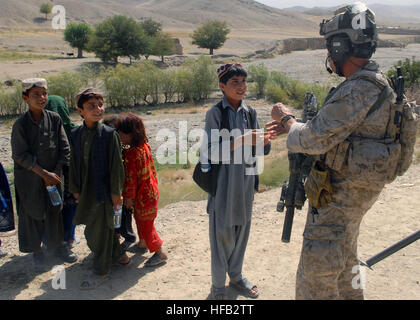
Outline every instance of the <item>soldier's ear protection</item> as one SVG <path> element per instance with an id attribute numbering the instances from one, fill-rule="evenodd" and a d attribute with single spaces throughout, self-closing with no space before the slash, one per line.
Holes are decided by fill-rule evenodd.
<path id="1" fill-rule="evenodd" d="M 327 48 L 329 52 L 332 59 L 335 63 L 342 64 L 349 58 L 352 51 L 352 45 L 350 39 L 345 35 L 334 35 L 327 40 Z"/>

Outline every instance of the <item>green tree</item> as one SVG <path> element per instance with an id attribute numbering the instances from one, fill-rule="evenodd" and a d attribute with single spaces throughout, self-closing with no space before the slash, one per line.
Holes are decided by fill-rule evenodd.
<path id="1" fill-rule="evenodd" d="M 167 33 L 159 32 L 156 36 L 152 38 L 151 43 L 151 55 L 157 56 L 161 57 L 161 61 L 164 62 L 164 56 L 166 56 L 172 54 L 174 50 L 174 43 L 170 35 Z"/>
<path id="2" fill-rule="evenodd" d="M 82 58 L 83 56 L 82 52 L 87 46 L 89 40 L 89 36 L 91 35 L 93 31 L 91 27 L 84 23 L 69 23 L 66 27 L 64 34 L 64 40 L 68 42 L 72 48 L 78 48 L 78 58 Z"/>
<path id="3" fill-rule="evenodd" d="M 48 2 L 46 3 L 41 4 L 40 9 L 40 13 L 42 13 L 46 15 L 46 19 L 45 17 L 46 21 L 49 13 L 50 14 L 52 11 L 52 4 Z"/>
<path id="4" fill-rule="evenodd" d="M 268 69 L 263 65 L 265 64 L 261 63 L 257 65 L 253 65 L 249 66 L 248 71 L 251 79 L 255 82 L 256 86 L 256 92 L 257 98 L 262 98 L 264 97 L 266 84 L 269 79 L 270 75 Z"/>
<path id="5" fill-rule="evenodd" d="M 148 36 L 153 37 L 157 36 L 162 30 L 162 24 L 153 20 L 150 18 L 143 20 L 140 23 L 141 26 L 144 30 Z"/>
<path id="6" fill-rule="evenodd" d="M 107 19 L 98 25 L 96 27 L 94 32 L 90 38 L 88 45 L 88 49 L 96 54 L 102 61 L 109 62 L 118 63 L 118 57 L 129 57 L 131 62 L 132 59 L 139 59 L 141 54 L 142 55 L 149 51 L 150 39 L 140 24 L 133 19 L 122 15 L 118 15 Z"/>
<path id="7" fill-rule="evenodd" d="M 206 48 L 210 50 L 210 55 L 213 55 L 214 49 L 218 49 L 223 46 L 225 42 L 230 31 L 227 26 L 226 22 L 215 20 L 211 20 L 206 23 L 194 31 L 191 36 L 193 40 L 191 44 L 196 45 L 200 48 Z"/>

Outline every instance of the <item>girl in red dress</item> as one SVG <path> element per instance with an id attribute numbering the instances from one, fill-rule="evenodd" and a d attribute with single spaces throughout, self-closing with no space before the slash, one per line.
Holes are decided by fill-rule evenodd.
<path id="1" fill-rule="evenodd" d="M 123 195 L 124 199 L 124 205 L 128 208 L 133 208 L 139 239 L 138 247 L 143 251 L 147 249 L 154 254 L 151 258 L 146 261 L 145 266 L 149 267 L 158 265 L 167 261 L 167 255 L 162 249 L 162 241 L 158 235 L 154 225 L 154 221 L 157 215 L 159 194 L 158 189 L 158 181 L 150 146 L 149 146 L 143 122 L 138 116 L 133 113 L 121 114 L 115 125 L 120 137 L 122 144 L 128 147 L 123 152 L 123 156 L 125 172 L 125 179 Z"/>

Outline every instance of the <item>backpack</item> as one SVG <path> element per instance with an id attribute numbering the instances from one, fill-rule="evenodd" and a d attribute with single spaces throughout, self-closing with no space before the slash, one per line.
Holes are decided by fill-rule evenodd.
<path id="1" fill-rule="evenodd" d="M 412 163 L 417 134 L 417 130 L 420 119 L 416 109 L 417 107 L 414 102 L 408 102 L 404 95 L 404 99 L 399 103 L 395 100 L 391 105 L 391 115 L 386 134 L 388 139 L 398 143 L 401 145 L 401 149 L 396 170 L 392 179 L 393 180 L 398 176 L 402 176 L 408 169 Z M 371 78 L 363 77 L 364 79 L 374 83 L 382 89 L 382 91 L 377 101 L 368 114 L 370 114 L 381 106 L 382 104 L 391 93 L 395 92 L 395 90 L 389 86 L 384 86 Z"/>
<path id="2" fill-rule="evenodd" d="M 193 179 L 196 184 L 202 189 L 213 196 L 217 195 L 216 194 L 218 173 L 220 168 L 221 164 L 217 163 L 210 163 L 210 170 L 207 172 L 203 172 L 201 169 L 201 163 L 202 162 L 198 161 L 194 169 L 193 175 Z M 226 129 L 230 131 L 230 128 L 227 108 L 223 108 L 222 101 L 220 101 L 216 106 L 221 112 L 221 125 L 219 129 L 220 130 Z M 256 128 L 252 128 L 253 119 L 252 112 L 245 112 L 248 124 L 250 124 L 252 130 Z M 258 175 L 255 175 L 254 189 L 258 192 L 259 183 L 259 179 Z M 271 146 L 271 142 L 264 150 L 264 154 L 266 155 L 269 153 Z M 254 146 L 252 149 L 252 155 L 255 156 L 256 150 Z"/>
<path id="3" fill-rule="evenodd" d="M 359 182 L 368 180 L 373 181 L 389 183 L 393 181 L 396 177 L 404 174 L 412 163 L 419 119 L 416 109 L 415 103 L 409 103 L 405 98 L 398 104 L 396 99 L 391 102 L 390 107 L 390 119 L 386 129 L 385 137 L 381 139 L 366 139 L 350 138 L 341 143 L 327 153 L 324 159 L 326 165 L 332 169 L 340 171 L 345 163 L 353 178 Z M 376 102 L 367 113 L 367 117 L 375 111 L 379 109 L 383 104 L 391 95 L 395 95 L 395 91 L 388 78 L 389 85 L 385 85 L 369 76 L 362 75 L 357 78 L 369 81 L 382 90 Z M 378 162 L 367 160 L 364 155 L 373 149 L 378 150 L 380 154 L 388 153 L 388 159 L 378 158 Z"/>

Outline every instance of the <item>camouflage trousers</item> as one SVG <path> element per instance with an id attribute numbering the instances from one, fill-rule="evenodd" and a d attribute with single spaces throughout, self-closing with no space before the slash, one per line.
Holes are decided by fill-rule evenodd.
<path id="1" fill-rule="evenodd" d="M 362 287 L 356 285 L 354 280 L 358 273 L 357 248 L 357 240 L 359 233 L 360 224 L 364 215 L 377 199 L 383 187 L 376 186 L 375 190 L 360 188 L 349 182 L 343 181 L 332 184 L 336 190 L 331 203 L 325 208 L 319 209 L 317 214 L 313 214 L 311 208 L 309 208 L 304 234 L 304 238 L 296 278 L 296 299 L 314 299 L 319 300 L 330 299 L 360 300 L 364 298 Z"/>

